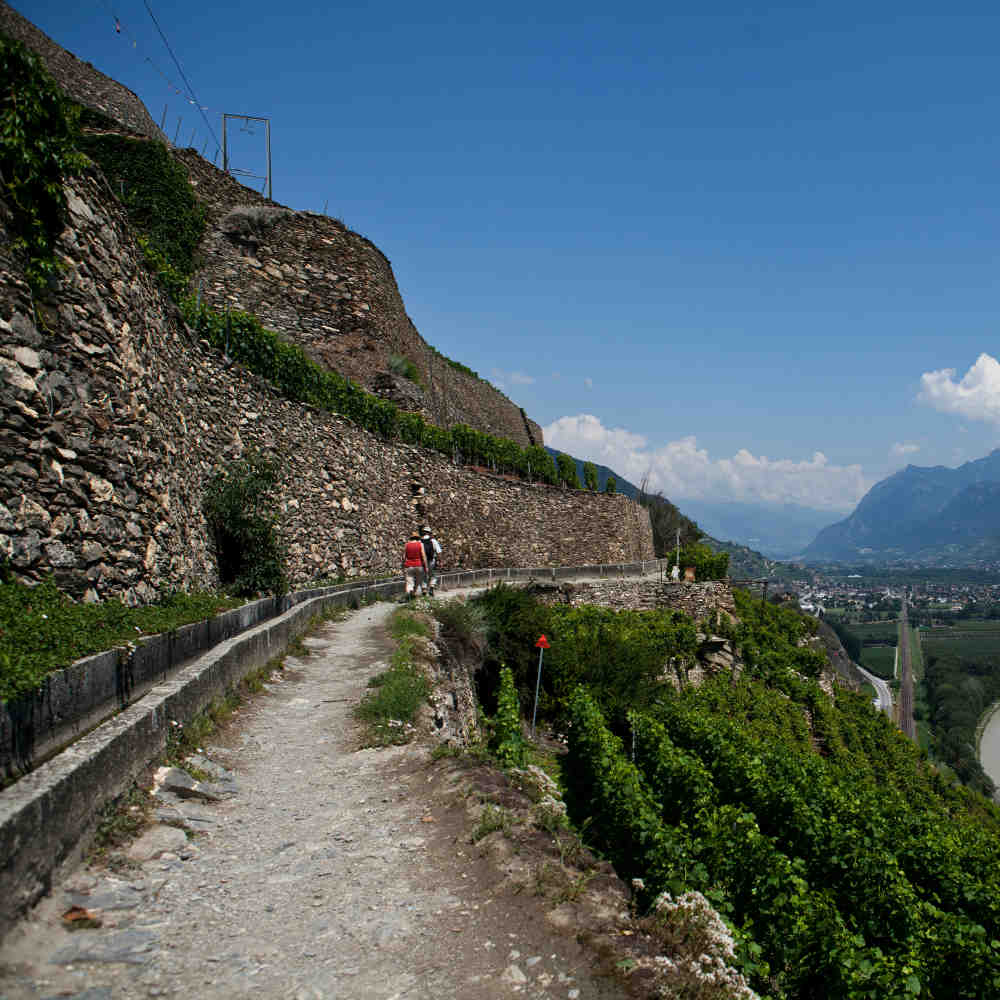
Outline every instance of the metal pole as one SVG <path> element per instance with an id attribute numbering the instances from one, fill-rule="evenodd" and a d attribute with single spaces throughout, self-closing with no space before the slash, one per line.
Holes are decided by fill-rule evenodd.
<path id="1" fill-rule="evenodd" d="M 228 173 L 228 160 L 227 137 L 227 115 L 223 113 L 222 120 L 222 141 L 223 163 L 223 171 Z"/>
<path id="2" fill-rule="evenodd" d="M 267 159 L 266 182 L 266 196 L 268 200 L 272 200 L 272 188 L 271 151 L 270 128 L 270 120 L 266 119 L 266 155 Z"/>
<path id="3" fill-rule="evenodd" d="M 177 146 L 177 140 L 181 126 L 182 116 L 178 115 L 178 121 L 173 142 L 173 146 Z"/>
<path id="4" fill-rule="evenodd" d="M 163 115 L 161 116 L 160 128 L 162 132 L 165 124 L 165 120 L 168 112 L 168 105 L 165 104 Z"/>
<path id="5" fill-rule="evenodd" d="M 533 714 L 531 730 L 531 738 L 534 739 L 537 714 L 537 709 L 540 687 L 540 682 L 542 671 L 542 666 L 544 647 L 539 647 L 539 658 Z"/>

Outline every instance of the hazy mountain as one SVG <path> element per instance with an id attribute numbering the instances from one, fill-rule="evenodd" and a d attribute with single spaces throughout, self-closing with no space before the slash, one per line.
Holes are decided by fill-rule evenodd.
<path id="1" fill-rule="evenodd" d="M 883 561 L 905 559 L 968 565 L 1000 556 L 1000 448 L 989 455 L 956 468 L 909 466 L 873 486 L 849 517 L 822 530 L 803 554 L 808 559 Z"/>
<path id="2" fill-rule="evenodd" d="M 690 500 L 685 499 L 682 503 L 688 516 L 694 518 L 706 533 L 718 539 L 723 539 L 745 546 L 773 559 L 787 559 L 802 553 L 821 530 L 837 519 L 837 514 L 794 504 L 756 504 L 734 501 Z"/>

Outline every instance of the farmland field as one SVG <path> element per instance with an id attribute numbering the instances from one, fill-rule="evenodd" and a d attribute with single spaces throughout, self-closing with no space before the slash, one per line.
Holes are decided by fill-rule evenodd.
<path id="1" fill-rule="evenodd" d="M 877 647 L 866 647 L 862 649 L 861 662 L 862 666 L 880 678 L 889 679 L 893 678 L 896 651 L 894 647 L 881 646 Z"/>
<path id="2" fill-rule="evenodd" d="M 864 623 L 850 623 L 846 627 L 862 641 L 871 641 L 869 640 L 895 642 L 898 637 L 898 622 Z"/>
<path id="3" fill-rule="evenodd" d="M 920 642 L 925 654 L 933 654 L 940 655 L 950 653 L 967 658 L 996 658 L 1000 663 L 1000 629 L 995 622 L 964 622 L 959 625 L 946 628 L 920 630 Z"/>

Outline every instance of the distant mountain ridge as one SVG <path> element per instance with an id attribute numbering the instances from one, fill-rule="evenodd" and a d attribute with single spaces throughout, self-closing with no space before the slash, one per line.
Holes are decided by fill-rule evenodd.
<path id="1" fill-rule="evenodd" d="M 1000 448 L 986 456 L 953 469 L 942 466 L 920 467 L 911 465 L 876 484 L 861 500 L 852 515 L 820 531 L 804 553 L 806 560 L 877 561 L 898 559 L 955 565 L 974 565 L 1000 559 Z"/>
<path id="2" fill-rule="evenodd" d="M 751 548 L 773 560 L 789 559 L 801 555 L 820 530 L 831 524 L 839 516 L 836 512 L 824 511 L 792 503 L 776 504 L 752 503 L 737 501 L 683 500 L 686 510 L 710 536 Z"/>

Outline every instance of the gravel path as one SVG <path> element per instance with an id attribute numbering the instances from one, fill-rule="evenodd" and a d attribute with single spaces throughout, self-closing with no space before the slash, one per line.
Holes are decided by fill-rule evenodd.
<path id="1" fill-rule="evenodd" d="M 175 828 L 157 825 L 133 846 L 170 849 L 121 876 L 85 867 L 68 877 L 0 949 L 0 998 L 74 997 L 89 1000 L 183 995 L 192 998 L 351 998 L 355 1000 L 481 1000 L 510 996 L 571 1000 L 597 1000 L 620 996 L 620 987 L 593 976 L 570 928 L 560 933 L 526 897 L 511 892 L 463 831 L 453 770 L 432 764 L 425 746 L 358 751 L 351 710 L 363 695 L 368 678 L 384 669 L 391 647 L 384 626 L 394 606 L 380 603 L 324 625 L 306 642 L 312 656 L 287 660 L 283 678 L 246 706 L 207 757 L 219 767 L 209 803 L 188 798 L 164 803 L 161 818 L 180 811 L 199 835 L 187 842 Z M 73 903 L 99 913 L 103 926 L 67 933 L 61 916 Z"/>

